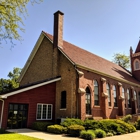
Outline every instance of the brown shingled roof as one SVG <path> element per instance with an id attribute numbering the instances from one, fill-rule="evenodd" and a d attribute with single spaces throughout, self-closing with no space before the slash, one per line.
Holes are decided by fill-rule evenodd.
<path id="1" fill-rule="evenodd" d="M 119 79 L 124 80 L 138 84 L 140 84 L 133 76 L 132 78 L 132 74 L 127 70 L 118 65 L 107 60 L 94 54 L 87 51 L 72 44 L 65 41 L 63 41 L 63 50 L 62 48 L 58 48 L 62 51 L 76 64 L 90 69 L 96 71 L 100 72 L 101 73 L 115 77 Z M 53 36 L 49 34 L 44 32 L 48 38 L 49 37 L 53 42 Z"/>

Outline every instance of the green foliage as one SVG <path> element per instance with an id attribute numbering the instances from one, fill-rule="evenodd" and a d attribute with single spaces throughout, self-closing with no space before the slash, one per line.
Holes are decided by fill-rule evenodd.
<path id="1" fill-rule="evenodd" d="M 94 132 L 97 138 L 102 138 L 106 137 L 106 132 L 104 130 L 100 129 L 96 129 Z"/>
<path id="2" fill-rule="evenodd" d="M 41 131 L 46 131 L 48 126 L 50 125 L 54 125 L 53 124 L 52 122 L 41 122 L 37 121 L 32 124 L 32 129 L 38 130 Z"/>
<path id="3" fill-rule="evenodd" d="M 87 120 L 89 119 L 85 120 L 83 126 L 84 126 L 86 130 L 91 129 L 95 130 L 95 129 L 99 128 L 101 124 L 100 125 L 100 121 L 94 120 Z"/>
<path id="4" fill-rule="evenodd" d="M 120 120 L 114 120 L 114 122 L 116 122 L 119 125 L 119 132 L 120 130 L 123 130 L 123 131 L 121 131 L 121 134 L 132 133 L 132 132 L 136 132 L 136 128 L 132 125 Z M 117 129 L 118 130 L 118 129 Z M 124 132 L 123 131 L 124 131 Z"/>
<path id="5" fill-rule="evenodd" d="M 64 120 L 65 121 L 61 123 L 62 126 L 67 127 L 71 125 L 75 125 L 75 124 L 79 125 L 83 125 L 85 123 L 80 119 L 71 118 L 67 118 Z"/>
<path id="6" fill-rule="evenodd" d="M 136 125 L 136 129 L 139 130 L 140 130 L 140 119 L 138 119 Z"/>
<path id="7" fill-rule="evenodd" d="M 5 79 L 1 78 L 0 81 L 0 93 L 6 92 L 19 87 L 19 83 L 17 81 L 20 75 L 21 71 L 21 69 L 16 67 L 15 67 L 11 73 L 10 71 L 8 75 L 9 79 Z"/>
<path id="8" fill-rule="evenodd" d="M 122 134 L 124 134 L 134 132 L 136 131 L 135 127 L 133 125 L 126 123 L 125 122 L 120 120 L 105 119 L 103 120 L 98 121 L 96 120 L 86 120 L 84 124 L 84 126 L 86 130 L 91 129 L 95 130 L 100 128 L 101 129 L 105 131 L 107 133 L 113 133 L 113 135 Z"/>
<path id="9" fill-rule="evenodd" d="M 113 134 L 113 133 L 110 132 L 105 135 L 109 137 L 114 135 Z"/>
<path id="10" fill-rule="evenodd" d="M 68 127 L 68 134 L 70 134 L 72 136 L 79 136 L 81 131 L 86 129 L 83 127 L 83 126 L 75 124 L 76 125 L 72 125 Z"/>
<path id="11" fill-rule="evenodd" d="M 96 137 L 95 136 L 94 132 L 90 130 L 86 131 L 87 130 L 82 130 L 80 133 L 80 137 L 87 140 L 92 140 Z"/>
<path id="12" fill-rule="evenodd" d="M 120 119 L 123 121 L 127 123 L 130 121 L 131 121 L 132 117 L 132 115 L 128 114 L 130 115 L 127 115 Z"/>
<path id="13" fill-rule="evenodd" d="M 119 53 L 115 53 L 113 56 L 113 62 L 120 65 L 125 68 L 130 68 L 130 57 L 124 54 Z"/>
<path id="14" fill-rule="evenodd" d="M 25 30 L 19 25 L 23 25 L 22 18 L 23 16 L 24 18 L 26 14 L 27 16 L 27 11 L 26 7 L 29 2 L 30 1 L 31 1 L 32 4 L 37 3 L 35 2 L 39 1 L 41 2 L 42 0 L 2 0 L 0 3 L 0 16 L 1 14 L 0 19 L 0 39 L 2 42 L 3 38 L 4 40 L 9 39 L 11 42 L 12 44 L 12 39 L 20 40 L 21 38 L 18 32 L 18 30 L 23 31 Z M 1 42 L 0 43 L 1 45 Z"/>
<path id="15" fill-rule="evenodd" d="M 51 125 L 47 127 L 47 132 L 56 134 L 60 134 L 67 133 L 67 128 L 60 125 Z"/>

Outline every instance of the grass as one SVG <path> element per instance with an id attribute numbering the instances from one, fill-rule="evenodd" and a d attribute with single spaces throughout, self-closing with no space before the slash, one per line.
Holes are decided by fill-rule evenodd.
<path id="1" fill-rule="evenodd" d="M 23 135 L 15 133 L 8 133 L 4 134 L 0 134 L 0 140 L 43 140 L 41 139 L 35 138 Z"/>

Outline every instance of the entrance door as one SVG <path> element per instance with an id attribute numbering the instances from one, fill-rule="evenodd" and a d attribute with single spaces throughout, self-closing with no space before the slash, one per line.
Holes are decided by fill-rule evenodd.
<path id="1" fill-rule="evenodd" d="M 25 128 L 27 127 L 27 123 L 28 109 L 28 104 L 9 104 L 9 110 L 8 115 L 7 128 L 13 129 L 20 128 Z"/>

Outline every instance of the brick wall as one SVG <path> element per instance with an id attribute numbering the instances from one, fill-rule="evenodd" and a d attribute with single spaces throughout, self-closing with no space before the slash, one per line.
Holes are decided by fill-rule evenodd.
<path id="1" fill-rule="evenodd" d="M 76 101 L 77 89 L 76 84 L 77 86 L 76 79 L 76 72 L 74 67 L 71 63 L 63 54 L 59 52 L 59 62 L 58 66 L 59 66 L 58 68 L 59 74 L 61 77 L 61 81 L 58 81 L 56 84 L 56 111 L 55 109 L 56 115 L 56 119 L 59 118 L 72 117 L 76 117 L 76 108 L 77 104 Z M 61 103 L 61 93 L 62 91 L 66 91 L 67 93 L 67 98 L 66 96 L 67 100 L 66 109 L 61 109 L 60 105 Z"/>
<path id="2" fill-rule="evenodd" d="M 121 82 L 119 81 L 105 76 L 98 74 L 86 70 L 78 69 L 84 73 L 84 74 L 79 80 L 79 87 L 82 88 L 86 89 L 87 85 L 90 89 L 91 95 L 91 103 L 92 115 L 93 117 L 100 116 L 104 118 L 116 118 L 116 115 L 121 115 L 132 114 L 132 110 L 137 110 L 137 109 L 136 105 L 137 101 L 132 101 L 133 95 L 133 91 L 131 90 L 132 86 L 123 82 Z M 127 104 L 128 104 L 126 99 L 126 107 L 126 109 L 124 105 L 125 101 L 125 100 L 119 98 L 121 97 L 118 96 L 122 95 L 121 90 L 122 92 L 122 86 L 125 90 L 125 95 L 127 99 L 127 92 L 126 94 L 127 89 L 129 89 L 131 93 L 132 91 L 131 98 L 131 103 L 133 104 L 132 109 L 128 108 Z M 99 100 L 100 104 L 99 106 L 95 106 L 94 103 L 94 91 L 93 80 L 97 80 L 99 85 Z M 111 96 L 111 106 L 108 106 L 108 98 L 102 96 L 103 91 L 106 91 L 106 84 L 107 82 L 110 86 Z M 81 110 L 81 118 L 84 119 L 85 119 L 86 114 L 85 113 L 85 94 L 82 94 L 80 98 L 81 98 L 82 105 Z M 117 94 L 118 107 L 114 107 L 114 101 L 113 88 L 112 90 L 114 84 L 116 86 Z M 135 91 L 138 93 L 139 89 L 140 90 L 138 87 L 134 87 Z M 104 84 L 102 80 L 101 82 L 101 78 L 102 76 L 105 80 L 106 79 Z M 120 86 L 119 87 L 118 82 L 119 82 L 123 85 Z"/>
<path id="3" fill-rule="evenodd" d="M 52 78 L 52 65 L 53 49 L 52 44 L 45 36 L 37 52 L 32 61 L 23 78 L 20 83 L 20 85 L 23 85 L 31 83 L 38 81 L 44 80 L 45 79 Z"/>

